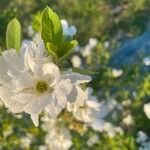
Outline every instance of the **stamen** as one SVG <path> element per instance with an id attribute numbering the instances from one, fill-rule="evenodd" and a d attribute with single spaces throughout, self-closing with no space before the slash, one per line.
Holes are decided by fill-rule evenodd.
<path id="1" fill-rule="evenodd" d="M 39 93 L 43 93 L 47 91 L 48 89 L 48 84 L 44 81 L 38 81 L 36 84 L 36 89 Z"/>

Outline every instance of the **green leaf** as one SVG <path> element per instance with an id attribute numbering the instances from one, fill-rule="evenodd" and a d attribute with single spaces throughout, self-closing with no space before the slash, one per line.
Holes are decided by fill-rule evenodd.
<path id="1" fill-rule="evenodd" d="M 53 44 L 51 43 L 47 43 L 46 48 L 47 48 L 49 53 L 53 58 L 56 64 L 58 63 L 58 58 L 54 51 L 55 48 Z"/>
<path id="2" fill-rule="evenodd" d="M 13 48 L 18 51 L 19 51 L 19 50 L 21 46 L 21 26 L 19 22 L 16 18 L 15 18 L 11 20 L 8 24 L 6 32 L 6 39 L 7 49 Z"/>
<path id="3" fill-rule="evenodd" d="M 43 12 L 42 17 L 41 36 L 45 43 L 45 45 L 48 43 L 53 43 L 51 44 L 55 45 L 56 49 L 59 49 L 61 47 L 63 38 L 63 33 L 61 24 L 60 20 L 57 15 L 57 14 L 52 11 L 49 7 L 48 8 L 47 6 Z M 54 53 L 56 53 L 55 51 Z"/>
<path id="4" fill-rule="evenodd" d="M 32 18 L 33 22 L 32 20 L 32 28 L 37 32 L 41 32 L 41 23 L 42 13 L 40 12 L 36 13 Z"/>
<path id="5" fill-rule="evenodd" d="M 62 50 L 61 53 L 57 54 L 60 58 L 59 61 L 61 63 L 65 60 L 72 54 L 73 50 L 73 48 L 75 48 L 78 44 L 77 40 L 71 40 L 73 41 L 66 42 L 64 43 L 61 49 Z"/>
<path id="6" fill-rule="evenodd" d="M 100 73 L 90 70 L 83 69 L 77 68 L 72 68 L 72 71 L 75 72 L 82 74 L 89 75 L 96 75 Z"/>

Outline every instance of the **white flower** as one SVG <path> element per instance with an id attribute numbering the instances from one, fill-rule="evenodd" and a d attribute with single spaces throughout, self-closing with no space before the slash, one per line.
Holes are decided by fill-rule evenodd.
<path id="1" fill-rule="evenodd" d="M 76 119 L 77 119 L 84 122 L 90 122 L 94 121 L 97 117 L 99 110 L 99 103 L 95 102 L 97 101 L 90 100 L 86 100 L 84 106 L 79 107 L 78 109 L 73 112 L 74 115 Z"/>
<path id="2" fill-rule="evenodd" d="M 56 127 L 52 128 L 51 132 L 48 132 L 50 133 L 46 135 L 46 139 L 45 142 L 49 148 L 49 150 L 67 150 L 71 147 L 72 143 L 71 139 L 71 135 L 68 129 L 66 128 L 59 128 Z"/>
<path id="3" fill-rule="evenodd" d="M 106 121 L 102 119 L 98 119 L 94 120 L 94 121 L 90 123 L 90 127 L 91 126 L 93 130 L 101 132 L 103 131 L 106 123 Z"/>
<path id="4" fill-rule="evenodd" d="M 71 138 L 72 138 L 70 133 L 68 129 L 64 127 L 59 127 L 57 122 L 56 120 L 52 120 L 47 118 L 43 118 L 45 122 L 44 123 L 42 127 L 43 127 L 44 131 L 48 132 L 47 133 L 45 139 L 45 143 L 48 150 L 67 150 L 71 147 L 72 143 Z"/>
<path id="5" fill-rule="evenodd" d="M 1 81 L 0 85 L 0 99 L 4 102 L 5 106 L 15 113 L 18 113 L 23 111 L 31 115 L 31 118 L 36 126 L 38 126 L 38 118 L 40 111 L 44 110 L 48 113 L 50 117 L 56 117 L 60 112 L 66 106 L 67 102 L 67 95 L 72 91 L 72 85 L 70 79 L 62 79 L 60 73 L 59 68 L 44 55 L 44 47 L 41 42 L 37 47 L 33 42 L 29 45 L 27 45 L 25 50 L 21 54 L 17 54 L 15 50 L 11 50 L 4 52 L 0 58 L 0 66 L 4 66 L 0 70 L 0 77 Z"/>
<path id="6" fill-rule="evenodd" d="M 150 119 L 150 103 L 146 103 L 148 104 L 144 104 L 144 111 L 147 117 Z"/>
<path id="7" fill-rule="evenodd" d="M 131 115 L 130 114 L 128 115 L 124 118 L 123 117 L 123 121 L 127 126 L 128 124 L 128 126 L 133 124 L 133 119 Z"/>
<path id="8" fill-rule="evenodd" d="M 25 149 L 29 149 L 33 139 L 33 136 L 30 134 L 26 134 L 26 136 L 23 136 L 21 139 L 21 147 Z"/>
<path id="9" fill-rule="evenodd" d="M 97 45 L 97 39 L 91 38 L 90 37 L 89 42 L 82 51 L 82 56 L 85 57 L 90 56 L 93 48 Z"/>
<path id="10" fill-rule="evenodd" d="M 70 26 L 69 28 L 68 23 L 67 21 L 63 19 L 62 21 L 61 19 L 61 22 L 63 30 L 63 34 L 69 36 L 74 36 L 75 35 L 77 31 L 75 26 Z"/>
<path id="11" fill-rule="evenodd" d="M 93 38 L 90 38 L 89 40 L 89 44 L 91 48 L 94 48 L 97 44 L 97 39 Z"/>
<path id="12" fill-rule="evenodd" d="M 12 125 L 8 125 L 7 128 L 2 130 L 3 137 L 6 139 L 7 137 L 15 133 L 12 132 L 14 132 L 13 130 L 13 126 Z"/>
<path id="13" fill-rule="evenodd" d="M 97 135 L 94 135 L 92 136 L 88 139 L 87 144 L 90 148 L 91 147 L 98 142 L 99 138 Z"/>
<path id="14" fill-rule="evenodd" d="M 32 27 L 31 24 L 29 27 L 28 25 L 27 32 L 30 37 L 32 37 L 35 33 L 35 32 Z"/>
<path id="15" fill-rule="evenodd" d="M 71 80 L 71 82 L 73 85 L 73 86 L 72 90 L 68 96 L 67 109 L 69 111 L 76 111 L 78 108 L 83 106 L 85 101 L 88 97 L 86 92 L 81 89 L 80 84 L 89 82 L 90 80 L 91 82 L 91 77 L 86 75 L 82 75 L 78 73 L 73 73 L 68 71 L 68 72 L 65 73 L 65 77 Z"/>
<path id="16" fill-rule="evenodd" d="M 117 69 L 113 69 L 112 71 L 112 75 L 115 79 L 116 78 L 122 75 L 123 73 L 124 72 L 120 69 L 121 70 Z"/>
<path id="17" fill-rule="evenodd" d="M 80 57 L 76 55 L 75 55 L 71 58 L 71 62 L 73 66 L 73 67 L 77 68 L 81 67 L 82 62 Z"/>
<path id="18" fill-rule="evenodd" d="M 104 126 L 104 131 L 107 132 L 107 133 L 110 138 L 112 138 L 118 133 L 121 135 L 123 135 L 123 131 L 121 127 L 114 127 L 111 123 L 107 122 L 106 122 Z"/>
<path id="19" fill-rule="evenodd" d="M 87 123 L 91 122 L 95 120 L 99 114 L 99 110 L 100 104 L 96 101 L 95 97 L 91 95 L 92 91 L 90 88 L 86 88 L 88 89 L 85 92 L 85 93 L 88 97 L 81 103 L 83 105 L 79 105 L 81 104 L 77 102 L 79 101 L 75 101 L 74 104 L 74 106 L 72 108 L 73 114 L 77 120 L 82 121 L 86 123 Z M 73 105 L 72 103 L 71 105 Z M 80 102 L 80 99 L 79 100 Z"/>
<path id="20" fill-rule="evenodd" d="M 100 104 L 99 109 L 99 111 L 97 116 L 94 121 L 89 124 L 95 131 L 100 131 L 98 132 L 106 131 L 110 137 L 113 137 L 114 136 L 116 132 L 118 132 L 122 134 L 122 130 L 120 128 L 116 128 L 112 126 L 109 122 L 106 121 L 106 117 L 116 108 L 120 110 L 122 110 L 121 104 L 120 106 L 116 101 L 112 99 L 111 101 L 106 103 L 103 100 Z"/>

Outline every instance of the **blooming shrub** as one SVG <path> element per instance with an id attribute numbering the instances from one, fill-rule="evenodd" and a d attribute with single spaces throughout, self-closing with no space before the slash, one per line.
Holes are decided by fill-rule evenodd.
<path id="1" fill-rule="evenodd" d="M 33 24 L 33 28 L 38 24 L 35 31 L 29 25 L 30 35 L 33 40 L 25 40 L 21 41 L 21 25 L 17 19 L 11 20 L 7 26 L 6 37 L 7 50 L 2 50 L 0 58 L 0 97 L 1 101 L 0 114 L 0 149 L 34 149 L 47 150 L 52 149 L 56 150 L 79 149 L 129 149 L 133 150 L 138 149 L 149 149 L 149 114 L 149 78 L 148 71 L 141 75 L 140 65 L 117 69 L 119 68 L 110 67 L 109 62 L 111 56 L 109 51 L 111 43 L 109 41 L 101 42 L 93 38 L 89 38 L 89 43 L 85 46 L 79 46 L 77 41 L 72 39 L 77 30 L 75 26 L 69 26 L 66 20 L 60 20 L 56 13 L 52 11 L 49 7 L 46 7 Z"/>

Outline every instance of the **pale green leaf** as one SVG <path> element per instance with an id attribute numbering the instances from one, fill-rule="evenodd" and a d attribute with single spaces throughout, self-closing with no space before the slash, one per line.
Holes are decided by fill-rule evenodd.
<path id="1" fill-rule="evenodd" d="M 10 21 L 7 27 L 6 34 L 6 39 L 7 49 L 13 48 L 18 51 L 19 51 L 19 50 L 21 46 L 21 26 L 19 22 L 15 17 L 14 19 Z"/>

